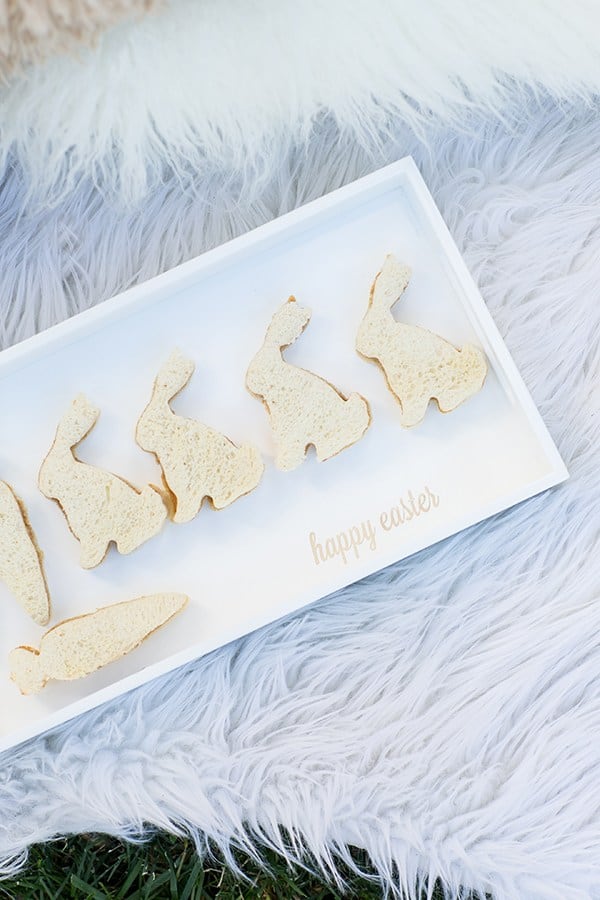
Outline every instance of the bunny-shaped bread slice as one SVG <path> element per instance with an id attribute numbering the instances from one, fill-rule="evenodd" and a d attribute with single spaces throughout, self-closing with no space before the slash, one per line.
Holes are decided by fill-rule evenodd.
<path id="1" fill-rule="evenodd" d="M 360 355 L 378 362 L 383 371 L 388 385 L 401 407 L 401 424 L 406 427 L 417 425 L 423 420 L 430 400 L 435 399 L 441 412 L 450 412 L 482 388 L 487 372 L 486 361 L 481 349 L 467 343 L 459 350 L 443 338 L 424 328 L 397 322 L 392 315 L 392 308 L 407 288 L 411 275 L 410 267 L 401 265 L 393 255 L 388 255 L 371 288 L 368 308 L 357 334 L 356 348 Z"/>
<path id="2" fill-rule="evenodd" d="M 173 522 L 186 523 L 196 516 L 205 498 L 209 498 L 215 509 L 222 509 L 256 488 L 262 476 L 264 468 L 259 451 L 248 443 L 238 446 L 224 435 L 197 420 L 176 415 L 170 407 L 170 402 L 188 383 L 194 371 L 194 363 L 175 350 L 159 372 L 154 384 L 151 399 L 137 423 L 136 440 L 142 449 L 153 453 L 162 469 L 164 482 L 175 498 Z"/>
<path id="3" fill-rule="evenodd" d="M 50 600 L 42 563 L 43 555 L 38 546 L 23 503 L 16 495 L 9 484 L 0 480 L 0 580 L 4 582 L 23 608 L 38 625 L 45 625 L 50 620 Z"/>
<path id="4" fill-rule="evenodd" d="M 371 419 L 369 404 L 359 393 L 352 393 L 348 398 L 329 382 L 314 373 L 290 364 L 283 359 L 282 351 L 301 335 L 311 318 L 311 311 L 299 305 L 293 296 L 276 311 L 267 330 L 264 342 L 247 369 L 246 384 L 249 391 L 263 401 L 269 415 L 276 447 L 275 464 L 284 471 L 292 470 L 301 464 L 305 458 L 308 446 L 314 445 L 319 461 L 327 460 L 358 441 L 369 427 Z"/>
<path id="5" fill-rule="evenodd" d="M 140 490 L 116 475 L 78 460 L 73 450 L 93 428 L 99 416 L 99 410 L 90 404 L 83 395 L 78 395 L 59 423 L 54 442 L 40 469 L 38 482 L 40 489 L 45 496 L 58 502 L 75 537 L 81 542 L 80 562 L 83 568 L 93 568 L 104 560 L 111 540 L 115 543 L 119 552 L 125 554 L 131 552 L 160 531 L 167 517 L 167 509 L 158 489 L 149 484 Z"/>

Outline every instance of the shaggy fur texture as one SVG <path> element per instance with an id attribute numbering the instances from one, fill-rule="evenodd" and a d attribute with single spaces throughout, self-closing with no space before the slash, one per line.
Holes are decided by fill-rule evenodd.
<path id="1" fill-rule="evenodd" d="M 82 44 L 95 43 L 100 32 L 125 18 L 133 18 L 158 5 L 159 0 L 0 0 L 0 75 L 5 77 L 35 63 L 39 63 L 56 54 L 75 50 Z"/>
<path id="2" fill-rule="evenodd" d="M 545 88 L 558 98 L 588 97 L 600 87 L 600 7 L 595 0 L 501 0 L 481 0 L 476 5 L 466 0 L 350 0 L 276 0 L 169 0 L 164 13 L 114 28 L 94 49 L 72 58 L 56 58 L 32 71 L 0 94 L 0 170 L 13 150 L 23 162 L 31 191 L 37 189 L 44 204 L 50 195 L 61 196 L 84 174 L 125 198 L 137 197 L 161 183 L 166 168 L 185 180 L 193 173 L 214 174 L 215 168 L 244 173 L 247 184 L 261 176 L 267 190 L 274 144 L 304 139 L 322 115 L 331 113 L 345 138 L 366 145 L 391 131 L 399 116 L 419 129 L 429 120 L 460 122 L 474 103 L 496 109 L 507 96 L 511 80 Z"/>
<path id="3" fill-rule="evenodd" d="M 23 208 L 28 185 L 16 169 L 2 189 L 0 263 L 2 341 L 4 345 L 406 153 L 413 153 L 573 475 L 569 482 L 372 577 L 285 621 L 270 626 L 4 756 L 0 773 L 0 854 L 4 873 L 24 862 L 26 845 L 60 833 L 96 829 L 135 838 L 149 825 L 192 834 L 201 850 L 210 836 L 227 851 L 232 841 L 255 853 L 261 840 L 293 858 L 308 849 L 318 864 L 335 871 L 333 857 L 350 841 L 369 850 L 384 885 L 414 893 L 422 878 L 440 876 L 455 899 L 461 885 L 492 893 L 497 900 L 583 900 L 600 896 L 600 633 L 597 448 L 600 440 L 599 166 L 600 120 L 593 106 L 564 106 L 531 97 L 518 102 L 504 121 L 472 114 L 460 129 L 429 128 L 417 139 L 408 128 L 391 124 L 377 151 L 369 155 L 330 119 L 318 124 L 308 145 L 273 150 L 270 177 L 259 184 L 216 168 L 204 179 L 169 174 L 140 208 L 126 212 L 107 201 L 89 181 L 54 209 Z"/>

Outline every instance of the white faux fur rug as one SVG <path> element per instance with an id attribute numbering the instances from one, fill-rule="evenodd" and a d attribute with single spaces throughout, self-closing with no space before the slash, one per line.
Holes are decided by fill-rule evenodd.
<path id="1" fill-rule="evenodd" d="M 342 133 L 366 145 L 381 138 L 399 118 L 419 128 L 429 119 L 459 123 L 473 106 L 502 109 L 515 82 L 548 90 L 557 99 L 589 98 L 600 89 L 600 5 L 594 0 L 480 0 L 476 5 L 468 0 L 302 0 L 164 0 L 164 11 L 116 27 L 99 37 L 96 48 L 79 51 L 74 57 L 52 58 L 0 92 L 0 172 L 12 151 L 23 161 L 29 186 L 46 203 L 49 196 L 62 196 L 83 173 L 121 198 L 140 197 L 148 187 L 160 185 L 166 168 L 185 181 L 220 170 L 242 172 L 246 184 L 271 173 L 273 147 L 305 139 L 323 115 L 331 112 Z"/>
<path id="2" fill-rule="evenodd" d="M 564 105 L 520 96 L 504 121 L 472 114 L 460 129 L 429 128 L 420 141 L 407 128 L 390 126 L 378 157 L 368 156 L 328 119 L 320 123 L 308 147 L 282 149 L 261 189 L 216 170 L 202 183 L 171 176 L 134 212 L 112 204 L 88 183 L 56 207 L 18 214 L 26 187 L 16 167 L 4 183 L 0 201 L 1 338 L 5 344 L 340 184 L 412 151 L 572 474 L 570 482 L 360 583 L 285 622 L 264 629 L 2 758 L 0 773 L 0 856 L 4 873 L 23 864 L 26 845 L 66 832 L 97 830 L 132 837 L 149 825 L 193 834 L 201 850 L 208 836 L 226 850 L 233 841 L 256 853 L 264 842 L 293 858 L 308 850 L 319 864 L 336 869 L 332 857 L 350 843 L 367 848 L 385 886 L 405 889 L 412 896 L 422 879 L 440 877 L 454 898 L 462 885 L 504 900 L 583 900 L 600 896 L 600 596 L 598 447 L 600 439 L 600 218 L 600 118 L 594 105 Z"/>

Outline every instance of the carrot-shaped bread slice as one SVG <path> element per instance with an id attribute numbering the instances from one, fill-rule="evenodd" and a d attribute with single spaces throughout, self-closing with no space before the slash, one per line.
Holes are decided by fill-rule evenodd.
<path id="1" fill-rule="evenodd" d="M 175 593 L 158 593 L 106 606 L 93 612 L 64 620 L 45 633 L 41 640 L 39 650 L 28 646 L 20 646 L 11 651 L 9 658 L 12 679 L 23 694 L 37 693 L 51 680 L 71 680 L 83 677 L 120 658 L 140 645 L 142 641 L 182 610 L 189 601 L 186 595 Z"/>
<path id="2" fill-rule="evenodd" d="M 38 546 L 23 504 L 6 482 L 0 480 L 0 580 L 4 582 L 23 608 L 37 624 L 44 625 L 50 620 L 50 600 L 42 563 L 43 555 Z"/>
<path id="3" fill-rule="evenodd" d="M 100 413 L 83 395 L 78 395 L 59 423 L 54 442 L 40 469 L 38 482 L 40 489 L 45 496 L 58 502 L 75 537 L 79 540 L 81 547 L 80 561 L 83 568 L 93 568 L 104 560 L 110 543 L 114 542 L 120 554 L 128 554 L 159 532 L 167 518 L 167 509 L 158 489 L 149 484 L 140 491 L 124 479 L 112 473 L 78 460 L 73 451 L 95 425 Z"/>
<path id="4" fill-rule="evenodd" d="M 477 347 L 466 343 L 460 350 L 440 336 L 422 327 L 397 322 L 392 313 L 392 309 L 407 289 L 411 276 L 410 268 L 400 264 L 393 255 L 388 255 L 371 288 L 368 308 L 357 334 L 356 347 L 359 354 L 378 363 L 383 371 L 389 388 L 401 407 L 400 422 L 405 427 L 415 426 L 423 420 L 431 399 L 435 399 L 441 412 L 450 412 L 481 389 L 486 376 L 487 365 L 484 353 Z"/>
<path id="5" fill-rule="evenodd" d="M 188 383 L 194 371 L 194 363 L 175 350 L 161 369 L 154 383 L 151 399 L 137 423 L 136 440 L 142 449 L 154 453 L 163 473 L 163 480 L 175 499 L 173 521 L 177 523 L 188 522 L 198 513 L 205 499 L 209 498 L 215 509 L 222 509 L 256 488 L 262 476 L 264 468 L 259 451 L 249 443 L 237 446 L 226 436 L 197 420 L 180 416 L 174 413 L 169 403 Z"/>

